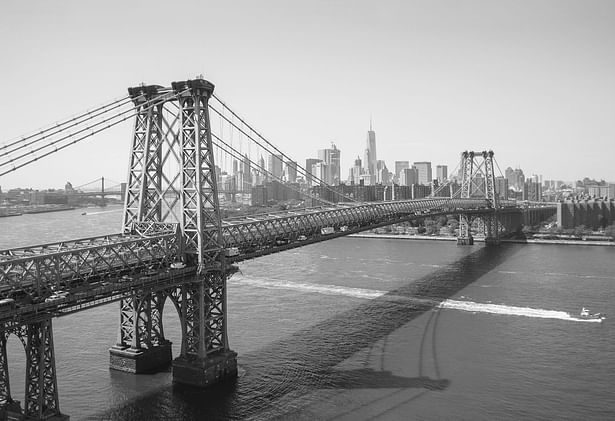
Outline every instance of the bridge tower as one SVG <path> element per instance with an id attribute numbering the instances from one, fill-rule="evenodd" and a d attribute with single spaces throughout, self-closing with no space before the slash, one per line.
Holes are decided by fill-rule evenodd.
<path id="1" fill-rule="evenodd" d="M 460 198 L 484 197 L 488 203 L 489 208 L 493 211 L 474 216 L 460 214 L 459 236 L 457 242 L 460 245 L 472 245 L 474 241 L 471 231 L 472 221 L 478 216 L 482 222 L 485 238 L 486 245 L 497 245 L 500 241 L 499 235 L 500 231 L 500 227 L 498 217 L 499 199 L 495 188 L 494 155 L 493 151 L 474 152 L 472 151 L 464 151 L 461 155 L 461 161 L 460 166 L 462 174 L 462 178 Z"/>
<path id="2" fill-rule="evenodd" d="M 166 300 L 170 300 L 178 312 L 182 331 L 181 354 L 172 362 L 174 382 L 204 387 L 221 380 L 237 377 L 236 353 L 230 350 L 227 337 L 226 281 L 236 268 L 226 264 L 224 257 L 221 217 L 211 135 L 208 103 L 215 85 L 203 79 L 173 82 L 171 89 L 153 85 L 130 88 L 129 92 L 137 109 L 130 159 L 123 220 L 123 232 L 130 232 L 147 225 L 177 224 L 182 246 L 178 259 L 193 269 L 189 278 L 180 284 L 155 290 L 138 290 L 120 301 L 120 324 L 117 344 L 110 349 L 110 368 L 136 373 L 152 371 L 171 364 L 171 343 L 165 339 L 162 318 Z"/>

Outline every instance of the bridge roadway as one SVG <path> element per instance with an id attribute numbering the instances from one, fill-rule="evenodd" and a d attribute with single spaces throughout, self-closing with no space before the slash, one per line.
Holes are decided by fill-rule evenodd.
<path id="1" fill-rule="evenodd" d="M 108 235 L 0 251 L 0 299 L 11 298 L 16 301 L 0 306 L 0 323 L 19 325 L 35 321 L 44 314 L 50 313 L 59 316 L 117 300 L 139 289 L 155 290 L 187 282 L 196 275 L 196 266 L 171 270 L 171 264 L 179 259 L 181 247 L 181 237 L 176 223 L 140 223 L 133 226 L 133 233 Z M 237 217 L 224 220 L 222 226 L 223 243 L 226 250 L 225 263 L 229 265 L 226 270 L 234 270 L 232 263 L 382 226 L 430 216 L 463 213 L 477 215 L 494 213 L 485 199 L 461 199 L 435 198 L 408 201 L 350 204 L 283 211 L 274 213 Z M 505 202 L 498 212 L 511 213 L 520 211 L 514 202 Z M 221 249 L 209 251 L 220 254 Z M 221 269 L 213 267 L 206 270 Z"/>

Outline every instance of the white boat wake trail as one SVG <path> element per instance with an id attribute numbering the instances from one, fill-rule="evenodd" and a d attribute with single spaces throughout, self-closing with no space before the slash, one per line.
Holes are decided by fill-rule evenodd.
<path id="1" fill-rule="evenodd" d="M 441 302 L 434 300 L 395 295 L 387 292 L 387 291 L 322 284 L 305 283 L 276 280 L 266 280 L 242 277 L 237 276 L 230 281 L 231 284 L 270 289 L 281 289 L 341 296 L 345 296 L 362 299 L 374 299 L 379 298 L 394 302 L 410 302 L 433 305 L 443 309 L 450 309 L 475 313 L 484 313 L 535 318 L 552 319 L 574 322 L 601 323 L 601 319 L 582 319 L 574 316 L 564 311 L 540 309 L 525 307 L 510 306 L 501 304 L 483 303 L 447 299 Z"/>

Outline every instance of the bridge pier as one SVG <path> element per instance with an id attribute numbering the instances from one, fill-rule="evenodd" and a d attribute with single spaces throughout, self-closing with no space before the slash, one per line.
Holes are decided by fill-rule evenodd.
<path id="1" fill-rule="evenodd" d="M 183 334 L 182 341 L 181 354 L 173 362 L 173 383 L 199 387 L 207 387 L 228 380 L 236 379 L 237 373 L 237 354 L 229 349 L 228 342 L 226 314 L 226 281 L 235 270 L 227 271 L 213 270 L 200 275 L 197 283 L 180 286 L 179 305 L 181 312 L 181 321 Z"/>
<path id="2" fill-rule="evenodd" d="M 21 326 L 15 325 L 11 326 L 7 323 L 0 326 L 0 415 L 1 419 L 68 421 L 70 417 L 60 412 L 56 374 L 51 315 L 45 315 L 41 320 Z M 14 401 L 11 395 L 6 345 L 9 334 L 15 334 L 24 345 L 26 357 L 26 368 L 25 397 L 24 408 L 22 409 L 19 401 Z"/>
<path id="3" fill-rule="evenodd" d="M 170 365 L 172 361 L 172 355 L 171 342 L 167 341 L 166 343 L 150 348 L 135 349 L 130 347 L 126 348 L 116 345 L 109 349 L 110 357 L 110 368 L 115 370 L 138 374 L 155 372 Z"/>
<path id="4" fill-rule="evenodd" d="M 153 293 L 143 293 L 139 295 L 135 293 L 130 297 L 120 300 L 120 325 L 117 344 L 109 349 L 110 355 L 110 368 L 116 370 L 137 374 L 154 372 L 167 367 L 171 364 L 172 358 L 171 342 L 164 338 L 162 319 L 163 306 L 166 296 L 162 291 Z"/>
<path id="5" fill-rule="evenodd" d="M 237 353 L 231 350 L 225 350 L 217 353 L 208 355 L 206 358 L 202 358 L 187 356 L 180 356 L 173 361 L 173 382 L 180 384 L 202 388 L 208 387 L 215 384 L 234 379 L 237 377 Z"/>
<path id="6" fill-rule="evenodd" d="M 459 236 L 457 239 L 457 245 L 473 245 L 474 243 L 474 238 L 470 235 L 466 236 L 463 236 L 465 237 Z"/>

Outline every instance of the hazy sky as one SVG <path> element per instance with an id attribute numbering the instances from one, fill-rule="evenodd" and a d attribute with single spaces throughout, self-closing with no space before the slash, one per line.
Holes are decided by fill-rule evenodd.
<path id="1" fill-rule="evenodd" d="M 342 152 L 342 178 L 346 178 L 353 159 L 363 152 L 371 114 L 374 122 L 379 156 L 392 170 L 395 160 L 424 161 L 456 167 L 461 150 L 493 149 L 502 172 L 507 166 L 521 167 L 527 175 L 542 174 L 547 179 L 573 180 L 587 176 L 615 181 L 615 1 L 495 1 L 408 1 L 172 1 L 0 1 L 0 79 L 4 85 L 0 105 L 0 144 L 125 94 L 127 87 L 141 83 L 166 85 L 202 74 L 216 85 L 216 93 L 291 157 L 301 162 L 334 141 Z M 68 179 L 77 186 L 102 175 L 120 181 L 126 178 L 132 124 L 126 124 L 0 179 L 0 186 L 62 187 Z"/>

